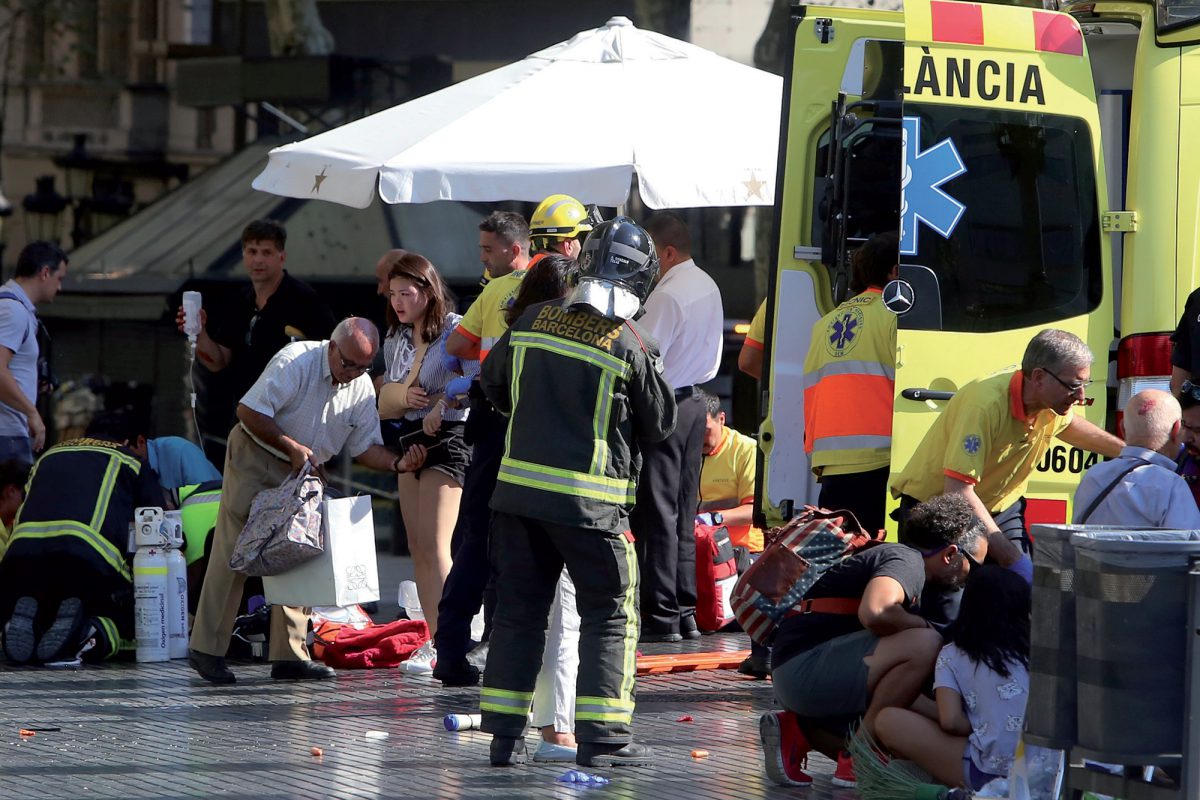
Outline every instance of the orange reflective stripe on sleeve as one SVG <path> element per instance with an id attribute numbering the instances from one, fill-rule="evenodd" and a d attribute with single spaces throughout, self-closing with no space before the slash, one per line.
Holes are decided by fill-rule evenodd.
<path id="1" fill-rule="evenodd" d="M 973 486 L 978 484 L 978 479 L 972 476 L 961 473 L 953 470 L 945 469 L 943 474 L 946 476 Z"/>
<path id="2" fill-rule="evenodd" d="M 823 448 L 818 443 L 823 440 L 841 439 L 844 449 L 889 447 L 892 428 L 892 397 L 894 384 L 891 378 L 882 376 L 854 374 L 827 375 L 805 392 L 805 450 L 809 453 Z M 869 441 L 864 439 L 852 444 L 847 437 L 869 437 Z"/>

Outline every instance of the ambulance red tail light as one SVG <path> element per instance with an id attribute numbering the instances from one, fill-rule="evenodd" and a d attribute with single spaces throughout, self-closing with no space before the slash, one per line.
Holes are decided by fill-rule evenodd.
<path id="1" fill-rule="evenodd" d="M 1118 435 L 1124 436 L 1122 410 L 1133 395 L 1145 389 L 1155 388 L 1169 391 L 1171 372 L 1170 356 L 1171 352 L 1170 333 L 1165 332 L 1130 335 L 1121 340 L 1118 347 L 1117 374 L 1118 383 L 1117 418 Z"/>

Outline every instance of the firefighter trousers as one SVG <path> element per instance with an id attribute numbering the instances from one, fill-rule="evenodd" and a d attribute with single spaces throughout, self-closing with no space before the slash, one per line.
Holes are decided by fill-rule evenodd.
<path id="1" fill-rule="evenodd" d="M 545 647 L 548 616 L 563 565 L 575 583 L 577 608 L 580 618 L 579 663 L 575 709 L 575 731 L 578 742 L 625 744 L 631 741 L 636 671 L 636 650 L 639 633 L 637 561 L 630 535 L 569 527 L 521 516 L 496 512 L 493 517 L 491 554 L 497 573 L 497 603 L 480 700 L 483 731 L 506 737 L 524 736 Z"/>

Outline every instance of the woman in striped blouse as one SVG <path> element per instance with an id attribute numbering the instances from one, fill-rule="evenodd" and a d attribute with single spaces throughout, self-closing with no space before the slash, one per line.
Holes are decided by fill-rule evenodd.
<path id="1" fill-rule="evenodd" d="M 451 311 L 447 288 L 432 264 L 419 254 L 409 253 L 398 260 L 389 273 L 388 333 L 384 345 L 386 369 L 385 383 L 406 383 L 422 349 L 417 376 L 408 388 L 404 404 L 407 408 L 399 427 L 402 436 L 415 440 L 423 435 L 437 438 L 423 469 L 399 476 L 398 485 L 401 509 L 415 570 L 415 582 L 431 635 L 436 631 L 438 605 L 451 563 L 450 544 L 458 513 L 464 475 L 471 451 L 463 440 L 462 430 L 468 411 L 445 394 L 446 385 L 457 376 L 478 374 L 479 361 L 460 361 L 447 355 L 444 342 L 462 317 Z M 429 671 L 432 667 L 432 642 L 408 660 L 409 671 Z"/>

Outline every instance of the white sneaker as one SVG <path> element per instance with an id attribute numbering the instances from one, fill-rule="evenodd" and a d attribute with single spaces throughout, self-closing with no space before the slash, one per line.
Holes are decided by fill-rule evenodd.
<path id="1" fill-rule="evenodd" d="M 406 660 L 400 663 L 398 667 L 400 671 L 412 674 L 431 674 L 436 660 L 436 652 L 432 640 L 425 643 Z"/>

